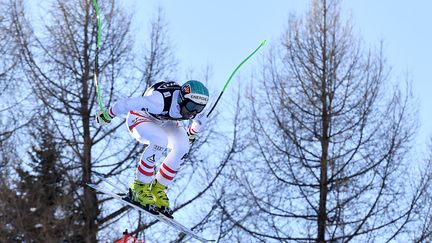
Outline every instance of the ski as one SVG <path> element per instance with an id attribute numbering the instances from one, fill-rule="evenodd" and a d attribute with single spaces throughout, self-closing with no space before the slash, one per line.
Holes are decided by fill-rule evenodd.
<path id="1" fill-rule="evenodd" d="M 120 201 L 123 203 L 128 205 L 144 213 L 148 216 L 152 218 L 162 222 L 185 234 L 202 242 L 212 242 L 215 240 L 208 240 L 197 235 L 191 230 L 181 224 L 181 223 L 162 214 L 154 214 L 140 207 L 125 199 L 122 195 L 124 193 L 116 193 L 111 191 L 92 183 L 87 183 L 88 186 L 104 194 Z M 122 191 L 118 186 L 102 177 L 99 176 L 97 177 L 110 185 L 118 191 Z"/>

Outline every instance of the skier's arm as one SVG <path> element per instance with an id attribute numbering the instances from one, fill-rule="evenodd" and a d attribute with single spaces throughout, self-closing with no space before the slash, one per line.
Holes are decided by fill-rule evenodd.
<path id="1" fill-rule="evenodd" d="M 146 110 L 154 114 L 160 114 L 163 110 L 163 99 L 162 94 L 158 92 L 155 92 L 148 96 L 135 97 L 123 99 L 116 102 L 106 110 L 97 113 L 96 118 L 97 124 L 101 125 L 105 123 L 110 123 L 111 119 L 119 115 L 123 115 L 130 111 L 137 111 Z"/>
<path id="2" fill-rule="evenodd" d="M 202 114 L 198 114 L 192 121 L 187 130 L 187 133 L 189 137 L 189 142 L 192 143 L 195 141 L 196 137 L 196 135 L 202 131 L 204 126 L 207 124 L 207 115 L 203 113 Z"/>
<path id="3" fill-rule="evenodd" d="M 109 114 L 113 117 L 125 114 L 130 111 L 137 111 L 146 110 L 153 114 L 160 114 L 163 110 L 163 99 L 162 94 L 158 92 L 154 92 L 151 96 L 143 96 L 123 99 L 118 101 L 112 105 L 109 109 Z"/>

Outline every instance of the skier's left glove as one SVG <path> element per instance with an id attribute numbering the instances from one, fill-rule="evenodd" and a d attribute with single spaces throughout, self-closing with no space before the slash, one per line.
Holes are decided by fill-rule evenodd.
<path id="1" fill-rule="evenodd" d="M 99 111 L 96 115 L 96 122 L 100 125 L 102 125 L 106 123 L 110 123 L 112 119 L 113 118 L 115 118 L 109 114 L 108 110 L 103 110 L 105 111 Z"/>
<path id="2" fill-rule="evenodd" d="M 202 113 L 200 113 L 194 118 L 192 123 L 190 127 L 195 133 L 200 133 L 205 125 L 207 124 L 208 120 L 207 115 Z"/>
<path id="3" fill-rule="evenodd" d="M 193 120 L 191 125 L 190 125 L 188 129 L 187 134 L 188 135 L 190 144 L 192 144 L 196 139 L 196 134 L 202 131 L 202 128 L 207 124 L 208 120 L 207 115 L 205 114 L 198 114 Z"/>

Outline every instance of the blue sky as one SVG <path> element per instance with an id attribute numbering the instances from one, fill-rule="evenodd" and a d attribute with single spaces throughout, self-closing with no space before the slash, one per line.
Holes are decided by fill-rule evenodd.
<path id="1" fill-rule="evenodd" d="M 209 64 L 212 68 L 212 88 L 221 90 L 226 80 L 238 63 L 257 47 L 262 40 L 266 39 L 269 45 L 275 45 L 286 28 L 289 13 L 304 14 L 310 4 L 309 0 L 272 0 L 268 1 L 248 0 L 220 0 L 216 1 L 196 0 L 148 0 L 146 1 L 126 1 L 126 6 L 135 11 L 135 27 L 144 34 L 148 33 L 149 21 L 156 11 L 158 7 L 162 7 L 167 21 L 169 34 L 175 49 L 174 53 L 180 61 L 180 73 L 186 75 L 188 70 L 193 69 L 199 72 Z M 420 116 L 422 125 L 419 136 L 418 143 L 424 143 L 432 134 L 432 113 L 429 108 L 432 104 L 432 74 L 428 72 L 431 68 L 432 48 L 430 44 L 432 39 L 432 16 L 429 11 L 432 7 L 432 1 L 422 0 L 405 1 L 397 0 L 383 0 L 377 1 L 364 0 L 360 1 L 343 1 L 342 5 L 344 14 L 352 14 L 356 31 L 363 39 L 366 45 L 379 46 L 380 39 L 384 41 L 384 49 L 388 64 L 392 66 L 392 79 L 403 81 L 407 74 L 413 81 L 414 94 L 420 103 Z M 247 79 L 254 68 L 258 68 L 260 58 L 257 56 L 243 67 L 238 74 L 242 80 Z"/>

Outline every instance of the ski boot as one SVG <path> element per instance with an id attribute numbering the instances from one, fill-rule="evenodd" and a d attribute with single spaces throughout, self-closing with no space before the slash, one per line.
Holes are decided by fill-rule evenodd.
<path id="1" fill-rule="evenodd" d="M 135 180 L 133 184 L 130 185 L 129 192 L 129 196 L 130 201 L 138 206 L 151 213 L 156 215 L 158 214 L 158 210 L 157 208 L 151 192 L 150 189 L 151 184 L 148 184 Z"/>
<path id="2" fill-rule="evenodd" d="M 160 213 L 170 218 L 173 218 L 172 214 L 173 214 L 172 210 L 169 207 L 169 200 L 165 191 L 168 188 L 161 184 L 155 179 L 152 183 L 151 186 L 151 195 L 152 193 L 157 208 L 159 212 Z"/>

